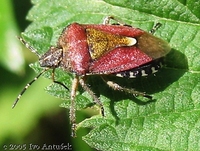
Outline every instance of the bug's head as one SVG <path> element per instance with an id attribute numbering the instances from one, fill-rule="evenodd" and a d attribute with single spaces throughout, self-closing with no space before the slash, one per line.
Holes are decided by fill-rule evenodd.
<path id="1" fill-rule="evenodd" d="M 60 62 L 61 62 L 62 59 L 63 49 L 56 47 L 51 46 L 47 52 L 45 54 L 41 55 L 31 46 L 23 39 L 20 37 L 17 38 L 28 48 L 28 49 L 39 57 L 39 63 L 41 67 L 56 68 L 58 67 Z"/>
<path id="2" fill-rule="evenodd" d="M 41 67 L 45 67 L 54 68 L 58 67 L 62 59 L 62 56 L 63 50 L 57 47 L 55 47 L 51 46 L 49 50 L 39 58 L 39 63 Z"/>
<path id="3" fill-rule="evenodd" d="M 60 48 L 51 46 L 49 50 L 43 55 L 42 56 L 31 46 L 23 39 L 20 37 L 17 38 L 32 52 L 36 54 L 39 58 L 39 63 L 41 67 L 45 67 L 32 81 L 27 84 L 18 96 L 13 105 L 12 108 L 14 108 L 19 100 L 20 100 L 21 96 L 25 93 L 29 86 L 33 83 L 45 72 L 51 68 L 55 69 L 56 68 L 58 67 L 62 59 L 63 50 Z M 60 82 L 54 80 L 54 70 L 52 72 L 52 78 L 54 83 L 57 83 L 61 85 L 67 89 L 69 90 L 65 85 Z"/>

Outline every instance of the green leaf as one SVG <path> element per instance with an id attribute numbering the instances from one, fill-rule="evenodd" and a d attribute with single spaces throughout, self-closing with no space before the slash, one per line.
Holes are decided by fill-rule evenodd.
<path id="1" fill-rule="evenodd" d="M 189 1 L 165 0 L 151 1 L 141 0 L 132 1 L 128 0 L 124 1 L 120 0 L 116 1 L 82 0 L 58 0 L 33 0 L 34 6 L 29 13 L 28 18 L 32 23 L 23 34 L 24 38 L 41 54 L 45 53 L 50 45 L 56 45 L 59 36 L 63 29 L 72 22 L 97 24 L 102 23 L 103 18 L 109 15 L 113 15 L 120 19 L 127 24 L 137 27 L 147 31 L 151 29 L 155 23 L 160 22 L 163 26 L 154 34 L 170 43 L 172 49 L 170 53 L 166 58 L 166 66 L 158 73 L 147 78 L 129 79 L 111 78 L 125 87 L 134 88 L 140 91 L 145 91 L 153 96 L 153 101 L 149 101 L 141 97 L 136 98 L 126 94 L 112 90 L 97 76 L 92 76 L 88 77 L 87 82 L 94 91 L 100 98 L 104 105 L 106 117 L 99 115 L 94 116 L 83 121 L 78 124 L 78 128 L 85 127 L 92 127 L 91 132 L 82 138 L 91 146 L 99 150 L 199 150 L 200 126 L 199 118 L 200 112 L 200 45 L 199 41 L 200 37 L 200 8 L 200 2 L 197 0 Z M 46 89 L 49 93 L 66 101 L 62 106 L 70 108 L 69 92 L 58 85 L 53 84 Z M 77 109 L 82 109 L 91 105 L 92 101 L 91 96 L 80 88 L 77 93 L 76 106 Z M 62 70 L 56 70 L 56 80 L 62 81 L 70 88 L 73 75 Z M 37 72 L 41 70 L 37 63 L 33 67 Z M 49 78 L 51 77 L 51 71 L 44 75 Z"/>

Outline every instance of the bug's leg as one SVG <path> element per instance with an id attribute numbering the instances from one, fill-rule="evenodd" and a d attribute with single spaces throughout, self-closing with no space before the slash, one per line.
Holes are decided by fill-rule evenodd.
<path id="1" fill-rule="evenodd" d="M 78 87 L 79 77 L 76 75 L 74 79 L 73 79 L 71 91 L 70 97 L 71 101 L 70 111 L 69 115 L 71 126 L 72 124 L 71 130 L 72 128 L 72 132 L 71 136 L 73 137 L 76 137 L 76 115 L 75 111 L 76 111 L 75 107 L 75 103 L 76 91 Z"/>
<path id="2" fill-rule="evenodd" d="M 72 88 L 70 96 L 71 102 L 70 111 L 69 116 L 71 125 L 72 125 L 71 129 L 72 131 L 71 135 L 72 137 L 76 137 L 76 118 L 75 111 L 76 111 L 75 107 L 75 103 L 76 91 L 78 86 L 78 82 L 79 80 L 77 75 L 73 80 L 72 84 Z M 65 89 L 69 90 L 69 88 L 68 88 L 62 83 L 58 81 L 56 81 L 54 77 L 55 77 L 55 67 L 52 72 L 52 78 L 53 82 L 59 84 L 65 88 Z"/>
<path id="3" fill-rule="evenodd" d="M 132 94 L 135 96 L 139 96 L 138 95 L 151 99 L 152 99 L 152 96 L 149 95 L 144 92 L 140 92 L 133 89 L 131 89 L 123 87 L 116 83 L 112 81 L 106 80 L 106 79 L 102 77 L 102 78 L 106 83 L 108 86 L 115 90 L 116 90 Z"/>
<path id="4" fill-rule="evenodd" d="M 104 112 L 104 108 L 102 103 L 94 93 L 86 84 L 83 78 L 81 78 L 80 77 L 79 82 L 85 91 L 87 91 L 92 97 L 95 103 L 99 105 L 100 107 L 102 116 L 105 116 Z"/>
<path id="5" fill-rule="evenodd" d="M 156 23 L 153 27 L 149 32 L 150 33 L 153 35 L 162 25 L 161 23 Z"/>
<path id="6" fill-rule="evenodd" d="M 52 73 L 52 80 L 53 82 L 58 84 L 62 86 L 66 89 L 69 90 L 69 88 L 67 87 L 61 82 L 55 80 L 55 73 L 54 75 L 55 71 L 55 68 L 53 68 Z"/>
<path id="7" fill-rule="evenodd" d="M 126 25 L 126 24 L 122 22 L 122 21 L 118 19 L 113 16 L 108 16 L 104 18 L 103 23 L 105 25 L 106 25 L 110 24 L 110 20 L 113 20 L 117 22 L 118 24 L 123 26 Z"/>

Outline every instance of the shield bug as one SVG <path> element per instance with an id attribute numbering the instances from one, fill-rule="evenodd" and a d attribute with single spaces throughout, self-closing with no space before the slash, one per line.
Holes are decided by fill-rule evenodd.
<path id="1" fill-rule="evenodd" d="M 79 84 L 83 87 L 82 88 L 90 94 L 95 102 L 100 106 L 102 115 L 104 116 L 104 110 L 103 105 L 99 99 L 87 85 L 85 81 L 85 76 L 96 75 L 114 75 L 121 77 L 134 78 L 140 76 L 146 76 L 157 71 L 161 66 L 162 59 L 170 50 L 168 43 L 152 35 L 161 24 L 157 24 L 149 33 L 140 29 L 125 24 L 113 17 L 110 16 L 105 18 L 103 24 L 84 24 L 72 23 L 63 30 L 58 40 L 57 46 L 51 46 L 45 54 L 41 55 L 33 48 L 21 38 L 19 38 L 22 43 L 34 53 L 38 54 L 40 67 L 44 67 L 43 71 L 28 84 L 25 87 L 14 102 L 13 109 L 16 104 L 22 95 L 32 83 L 38 79 L 45 71 L 52 69 L 52 78 L 53 82 L 57 83 L 69 90 L 63 83 L 55 80 L 54 75 L 55 69 L 61 67 L 64 71 L 74 73 L 74 78 L 72 84 L 70 98 L 71 98 L 70 119 L 72 126 L 72 136 L 75 136 L 76 125 L 75 122 L 76 117 L 75 114 L 75 103 L 76 91 Z M 136 95 L 141 95 L 148 98 L 153 98 L 149 95 L 132 89 L 125 88 L 114 82 L 106 79 L 102 77 L 105 82 L 113 89 L 130 93 Z M 115 24 L 110 24 L 111 19 L 115 21 Z"/>

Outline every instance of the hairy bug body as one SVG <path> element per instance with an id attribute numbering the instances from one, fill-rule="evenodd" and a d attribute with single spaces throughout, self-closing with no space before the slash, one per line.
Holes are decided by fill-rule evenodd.
<path id="1" fill-rule="evenodd" d="M 118 20 L 112 17 L 106 17 L 104 23 L 99 25 L 93 24 L 83 24 L 73 23 L 64 29 L 59 39 L 56 47 L 51 46 L 49 50 L 45 54 L 41 56 L 21 38 L 19 38 L 30 50 L 38 55 L 40 66 L 45 68 L 39 75 L 26 86 L 17 98 L 13 106 L 14 107 L 22 95 L 29 86 L 40 77 L 43 73 L 49 69 L 52 69 L 52 76 L 53 82 L 57 83 L 68 89 L 65 85 L 60 82 L 55 80 L 54 75 L 55 69 L 59 67 L 65 71 L 74 73 L 74 79 L 72 83 L 71 95 L 70 119 L 72 126 L 72 136 L 75 136 L 76 125 L 75 122 L 75 101 L 76 91 L 79 84 L 91 95 L 95 103 L 96 103 L 100 106 L 102 115 L 104 116 L 104 109 L 100 100 L 86 84 L 84 78 L 90 75 L 115 75 L 121 77 L 134 78 L 140 76 L 146 76 L 157 71 L 161 66 L 161 60 L 170 50 L 169 45 L 164 41 L 154 36 L 153 35 L 138 28 L 134 28 L 128 25 L 123 24 Z M 114 82 L 103 79 L 109 86 L 116 90 L 123 91 L 136 95 L 141 95 L 151 99 L 150 95 L 130 89 L 124 88 Z M 154 29 L 150 30 L 152 34 L 161 25 L 157 24 Z M 117 24 L 110 25 L 110 19 L 117 21 Z"/>

